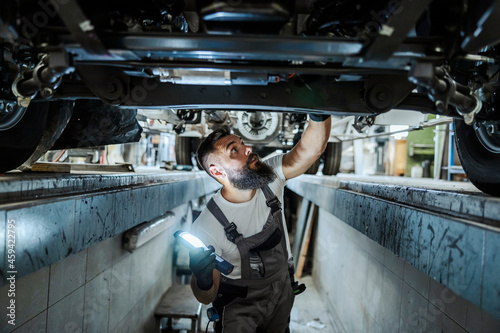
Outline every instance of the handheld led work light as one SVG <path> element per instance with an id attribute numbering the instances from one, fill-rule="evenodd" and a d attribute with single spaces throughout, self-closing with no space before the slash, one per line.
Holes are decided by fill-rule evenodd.
<path id="1" fill-rule="evenodd" d="M 181 243 L 189 249 L 198 248 L 202 248 L 208 251 L 208 248 L 199 238 L 188 232 L 180 230 L 176 232 L 175 231 L 174 236 L 181 241 Z M 216 269 L 222 273 L 226 275 L 230 274 L 234 267 L 233 265 L 218 255 L 215 252 L 211 254 L 214 255 L 216 259 Z"/>

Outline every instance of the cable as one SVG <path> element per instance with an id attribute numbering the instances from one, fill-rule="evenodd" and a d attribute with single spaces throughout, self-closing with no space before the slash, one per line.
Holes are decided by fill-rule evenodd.
<path id="1" fill-rule="evenodd" d="M 63 156 L 67 149 L 63 149 L 62 152 L 51 162 L 58 162 L 61 157 Z"/>
<path id="2" fill-rule="evenodd" d="M 206 328 L 205 333 L 208 333 L 208 327 L 210 323 L 210 321 L 208 321 Z"/>

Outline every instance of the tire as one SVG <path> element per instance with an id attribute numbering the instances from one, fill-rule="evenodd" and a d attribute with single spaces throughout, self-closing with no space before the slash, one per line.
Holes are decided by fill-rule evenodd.
<path id="1" fill-rule="evenodd" d="M 38 159 L 50 149 L 62 134 L 72 115 L 73 105 L 73 101 L 59 101 L 55 102 L 51 102 L 49 106 L 46 129 L 43 132 L 39 143 L 35 150 L 32 154 L 18 169 L 22 171 L 30 171 L 32 167 Z"/>
<path id="2" fill-rule="evenodd" d="M 192 160 L 192 156 L 195 154 L 201 139 L 194 137 L 189 137 L 181 136 L 177 135 L 175 141 L 175 148 L 176 164 L 181 165 L 186 165 L 191 166 L 193 165 Z"/>
<path id="3" fill-rule="evenodd" d="M 20 121 L 13 127 L 7 130 L 0 131 L 0 150 L 2 157 L 0 160 L 0 172 L 4 172 L 12 170 L 18 167 L 30 157 L 36 149 L 41 140 L 44 131 L 46 127 L 49 103 L 45 102 L 33 102 L 28 108 Z"/>
<path id="4" fill-rule="evenodd" d="M 77 100 L 73 108 L 73 112 L 72 116 L 63 132 L 57 140 L 52 148 L 53 149 L 84 148 L 126 143 L 139 141 L 141 137 L 142 128 L 136 120 L 137 111 L 133 109 L 122 109 L 118 107 L 105 104 L 99 100 Z"/>
<path id="5" fill-rule="evenodd" d="M 335 175 L 339 172 L 342 154 L 342 142 L 329 142 L 324 153 L 324 158 L 323 175 Z"/>
<path id="6" fill-rule="evenodd" d="M 480 190 L 488 194 L 496 196 L 500 196 L 500 143 L 498 146 L 498 152 L 492 151 L 492 148 L 488 149 L 485 147 L 488 145 L 482 143 L 478 137 L 478 133 L 473 126 L 466 125 L 464 120 L 454 119 L 455 137 L 458 154 L 464 170 L 471 183 L 475 185 Z M 496 143 L 489 143 L 494 147 Z"/>

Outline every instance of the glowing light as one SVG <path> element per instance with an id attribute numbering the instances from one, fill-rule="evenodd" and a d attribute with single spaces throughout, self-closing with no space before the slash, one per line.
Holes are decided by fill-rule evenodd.
<path id="1" fill-rule="evenodd" d="M 178 235 L 195 247 L 199 247 L 206 248 L 205 244 L 198 238 L 195 236 L 187 232 L 183 232 Z"/>

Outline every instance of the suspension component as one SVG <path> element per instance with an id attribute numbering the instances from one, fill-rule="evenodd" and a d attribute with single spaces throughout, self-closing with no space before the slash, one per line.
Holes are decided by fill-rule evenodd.
<path id="1" fill-rule="evenodd" d="M 414 83 L 427 89 L 429 98 L 434 102 L 437 110 L 444 114 L 450 114 L 448 107 L 450 104 L 455 107 L 456 111 L 463 117 L 465 122 L 470 125 L 474 122 L 475 115 L 481 111 L 482 106 L 482 102 L 477 96 L 473 95 L 473 91 L 468 86 L 462 85 L 453 80 L 444 66 L 436 67 L 431 63 L 420 62 L 416 62 L 409 73 L 409 80 Z"/>
<path id="2" fill-rule="evenodd" d="M 353 128 L 359 133 L 362 134 L 364 129 L 367 127 L 371 127 L 374 124 L 375 120 L 375 116 L 357 116 L 353 125 L 352 123 Z"/>
<path id="3" fill-rule="evenodd" d="M 50 98 L 61 82 L 63 75 L 68 74 L 74 71 L 74 67 L 69 66 L 69 60 L 64 52 L 53 52 L 55 53 L 45 54 L 40 57 L 40 61 L 37 66 L 33 69 L 26 70 L 20 73 L 20 74 L 12 84 L 12 91 L 16 97 L 19 107 L 28 107 L 32 99 L 39 93 L 44 98 Z"/>

